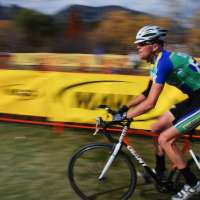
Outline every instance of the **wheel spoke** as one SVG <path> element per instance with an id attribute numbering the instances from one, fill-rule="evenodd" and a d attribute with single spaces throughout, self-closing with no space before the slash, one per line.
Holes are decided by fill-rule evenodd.
<path id="1" fill-rule="evenodd" d="M 71 185 L 75 192 L 83 199 L 98 200 L 111 199 L 122 199 L 124 200 L 130 197 L 133 192 L 135 188 L 136 182 L 136 172 L 133 164 L 125 153 L 121 151 L 116 158 L 106 173 L 106 177 L 100 180 L 98 178 L 108 159 L 112 150 L 112 145 L 96 144 L 91 144 L 93 145 L 88 145 L 76 152 L 69 163 L 68 174 Z"/>

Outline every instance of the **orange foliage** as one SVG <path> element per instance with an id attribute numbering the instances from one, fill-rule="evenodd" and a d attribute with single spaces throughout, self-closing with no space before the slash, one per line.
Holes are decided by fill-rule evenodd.
<path id="1" fill-rule="evenodd" d="M 128 12 L 124 11 L 115 11 L 107 13 L 104 17 L 104 18 L 100 23 L 98 27 L 93 34 L 93 36 L 97 37 L 95 39 L 106 43 L 113 44 L 114 48 L 118 47 L 120 48 L 127 47 L 133 44 L 134 39 L 137 32 L 140 27 L 151 24 L 158 25 L 167 28 L 169 28 L 172 24 L 169 18 L 161 18 L 157 19 L 149 16 L 137 15 L 133 15 Z"/>
<path id="2" fill-rule="evenodd" d="M 1 31 L 3 29 L 9 29 L 13 28 L 14 24 L 11 20 L 0 20 L 0 27 Z"/>

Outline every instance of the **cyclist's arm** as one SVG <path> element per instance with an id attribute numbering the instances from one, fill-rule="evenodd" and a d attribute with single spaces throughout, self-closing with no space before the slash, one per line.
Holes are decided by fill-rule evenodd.
<path id="1" fill-rule="evenodd" d="M 137 96 L 127 104 L 127 107 L 130 108 L 135 106 L 139 104 L 147 98 L 142 94 L 141 94 Z"/>
<path id="2" fill-rule="evenodd" d="M 156 70 L 153 70 L 151 74 L 153 81 L 150 91 L 146 99 L 135 107 L 136 108 L 129 109 L 127 116 L 128 118 L 132 118 L 145 113 L 155 107 L 157 101 L 164 87 L 164 85 L 169 74 L 172 73 L 173 69 L 173 65 L 171 61 L 170 61 L 168 57 L 165 56 L 160 58 L 163 58 L 159 60 L 156 64 L 154 68 Z"/>
<path id="3" fill-rule="evenodd" d="M 151 88 L 151 89 L 147 98 L 135 107 L 131 109 L 127 112 L 127 118 L 132 118 L 140 115 L 145 113 L 153 108 L 154 108 L 161 93 L 164 87 L 164 84 L 162 84 L 154 83 Z"/>
<path id="4" fill-rule="evenodd" d="M 139 104 L 147 98 L 149 93 L 150 92 L 153 81 L 150 79 L 148 83 L 148 85 L 146 89 L 139 95 L 132 100 L 127 104 L 127 107 L 130 108 L 135 106 Z"/>

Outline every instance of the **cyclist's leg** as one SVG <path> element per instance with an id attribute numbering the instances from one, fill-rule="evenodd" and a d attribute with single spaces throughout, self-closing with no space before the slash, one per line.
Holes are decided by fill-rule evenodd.
<path id="1" fill-rule="evenodd" d="M 200 182 L 190 169 L 184 159 L 184 157 L 182 153 L 179 149 L 175 142 L 178 137 L 180 136 L 180 132 L 175 128 L 177 127 L 172 126 L 166 130 L 159 136 L 159 140 L 158 140 L 161 146 L 165 151 L 169 158 L 177 167 L 180 170 L 186 181 L 186 184 L 180 192 L 175 195 L 172 196 L 172 200 L 183 200 L 190 198 L 190 197 L 198 192 L 200 192 Z"/>
<path id="2" fill-rule="evenodd" d="M 186 166 L 186 162 L 184 160 L 183 156 L 181 152 L 177 146 L 175 142 L 176 140 L 180 135 L 180 134 L 177 129 L 173 126 L 171 126 L 171 127 L 167 129 L 161 133 L 158 139 L 159 145 L 160 143 L 161 148 L 163 148 L 165 152 L 168 156 L 171 161 L 180 169 L 185 168 Z"/>
<path id="3" fill-rule="evenodd" d="M 154 138 L 155 154 L 155 161 L 156 159 L 155 165 L 155 169 L 158 176 L 158 178 L 162 179 L 164 181 L 166 176 L 166 172 L 165 159 L 164 151 L 160 146 L 158 142 L 158 137 L 156 137 Z M 160 117 L 158 119 L 152 126 L 152 131 L 157 133 L 161 133 L 163 130 L 167 129 L 167 128 L 172 126 L 172 123 L 174 119 L 174 117 L 171 113 L 171 112 L 168 111 L 165 113 Z"/>
<path id="4" fill-rule="evenodd" d="M 178 193 L 172 197 L 173 200 L 182 199 L 187 199 L 191 197 L 193 195 L 198 192 L 200 192 L 200 182 L 196 177 L 190 170 L 185 161 L 182 153 L 179 149 L 177 145 L 175 143 L 176 139 L 182 134 L 196 127 L 200 124 L 200 108 L 198 107 L 194 109 L 194 106 L 193 108 L 188 110 L 186 106 L 186 111 L 183 116 L 183 117 L 178 120 L 176 120 L 174 125 L 163 132 L 159 137 L 159 143 L 161 146 L 165 151 L 170 159 L 177 167 L 185 178 L 187 186 L 183 186 L 185 187 Z"/>
<path id="5" fill-rule="evenodd" d="M 157 121 L 152 125 L 152 132 L 158 133 L 158 134 L 162 132 L 164 130 L 172 126 L 174 124 L 172 123 L 175 118 L 174 117 L 171 113 L 172 112 L 168 111 L 167 112 L 163 114 L 163 115 L 159 117 Z M 155 150 L 157 155 L 163 155 L 164 153 L 158 142 L 158 138 L 154 138 Z"/>
<path id="6" fill-rule="evenodd" d="M 173 119 L 174 119 L 171 126 L 162 132 L 162 133 L 159 137 L 159 143 L 166 153 L 169 153 L 166 151 L 170 150 L 168 151 L 176 152 L 178 157 L 179 157 L 180 163 L 174 163 L 178 165 L 176 166 L 182 168 L 186 165 L 185 164 L 183 160 L 180 156 L 183 155 L 179 152 L 178 148 L 174 142 L 176 138 L 188 131 L 192 129 L 198 125 L 198 121 L 200 120 L 199 105 L 199 99 L 195 97 L 186 99 L 172 107 L 169 112 L 172 120 Z"/>
<path id="7" fill-rule="evenodd" d="M 166 112 L 158 118 L 158 119 L 155 123 L 154 122 L 152 126 L 152 130 L 153 132 L 157 132 L 159 133 L 164 130 L 172 126 L 173 125 L 172 121 L 173 122 L 175 118 L 174 118 L 173 114 L 169 111 Z"/>

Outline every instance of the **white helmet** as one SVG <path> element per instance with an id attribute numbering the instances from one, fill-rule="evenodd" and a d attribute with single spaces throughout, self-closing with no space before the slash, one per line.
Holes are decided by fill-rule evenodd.
<path id="1" fill-rule="evenodd" d="M 139 43 L 148 41 L 159 40 L 164 41 L 164 38 L 165 40 L 167 30 L 163 29 L 158 26 L 152 25 L 153 26 L 150 25 L 146 26 L 145 26 L 141 28 L 138 32 L 136 36 L 136 41 L 133 43 Z"/>

